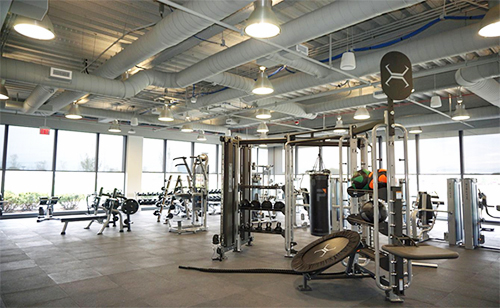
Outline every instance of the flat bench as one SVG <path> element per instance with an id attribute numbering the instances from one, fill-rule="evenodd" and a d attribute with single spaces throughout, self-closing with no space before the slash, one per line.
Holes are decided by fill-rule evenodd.
<path id="1" fill-rule="evenodd" d="M 385 251 L 393 255 L 403 258 L 411 260 L 421 260 L 444 259 L 455 259 L 459 257 L 459 253 L 446 249 L 427 245 L 415 246 L 407 246 L 387 245 L 383 245 L 382 248 Z"/>
<path id="2" fill-rule="evenodd" d="M 64 223 L 63 229 L 62 230 L 61 235 L 65 235 L 66 233 L 66 229 L 69 222 L 88 221 L 90 221 L 90 224 L 84 229 L 89 229 L 93 221 L 100 220 L 104 220 L 108 219 L 108 215 L 106 214 L 101 214 L 97 215 L 80 215 L 66 216 L 60 219 L 62 223 Z M 97 234 L 102 234 L 103 228 L 102 228 L 100 232 Z"/>

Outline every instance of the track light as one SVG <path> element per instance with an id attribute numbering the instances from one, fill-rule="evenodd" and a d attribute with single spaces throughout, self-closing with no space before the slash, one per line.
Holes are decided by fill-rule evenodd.
<path id="1" fill-rule="evenodd" d="M 207 140 L 205 134 L 203 130 L 200 130 L 200 131 L 197 137 L 197 141 L 205 141 Z"/>
<path id="2" fill-rule="evenodd" d="M 265 133 L 269 132 L 268 126 L 265 124 L 267 123 L 261 122 L 258 127 L 257 130 L 257 132 L 261 133 Z"/>
<path id="3" fill-rule="evenodd" d="M 131 118 L 130 125 L 136 127 L 134 126 L 138 126 L 139 122 L 138 124 L 138 118 L 135 116 Z"/>
<path id="4" fill-rule="evenodd" d="M 342 54 L 341 62 L 340 67 L 341 70 L 346 70 L 344 71 L 353 70 L 357 67 L 356 66 L 355 53 L 348 51 Z"/>
<path id="5" fill-rule="evenodd" d="M 422 133 L 422 130 L 420 126 L 416 126 L 418 127 L 414 127 L 410 128 L 408 132 L 412 134 L 418 134 Z"/>
<path id="6" fill-rule="evenodd" d="M 16 31 L 22 35 L 35 39 L 42 40 L 49 40 L 54 39 L 55 35 L 53 25 L 49 17 L 46 15 L 41 21 L 29 18 L 22 16 L 17 17 L 13 27 Z"/>
<path id="7" fill-rule="evenodd" d="M 274 89 L 271 82 L 269 80 L 267 74 L 265 74 L 265 67 L 262 66 L 258 69 L 260 69 L 258 77 L 256 81 L 252 90 L 252 93 L 259 95 L 263 95 L 273 93 Z"/>
<path id="8" fill-rule="evenodd" d="M 191 123 L 187 123 L 183 125 L 182 124 L 181 131 L 181 132 L 190 133 L 194 131 L 193 128 L 192 124 Z"/>
<path id="9" fill-rule="evenodd" d="M 459 103 L 456 105 L 456 109 L 453 113 L 452 116 L 452 120 L 459 121 L 461 121 L 469 119 L 470 117 L 469 113 L 466 111 L 465 106 L 463 103 Z"/>
<path id="10" fill-rule="evenodd" d="M 117 133 L 121 132 L 120 124 L 119 123 L 117 119 L 115 119 L 109 128 L 108 131 L 111 132 Z"/>
<path id="11" fill-rule="evenodd" d="M 438 108 L 442 106 L 442 104 L 441 97 L 435 94 L 431 97 L 430 103 L 430 107 L 434 108 Z"/>
<path id="12" fill-rule="evenodd" d="M 0 100 L 5 100 L 9 99 L 8 91 L 7 91 L 6 87 L 2 84 L 0 82 Z"/>
<path id="13" fill-rule="evenodd" d="M 354 115 L 354 119 L 359 120 L 365 120 L 370 118 L 370 114 L 366 107 L 367 106 L 362 106 L 357 109 Z"/>
<path id="14" fill-rule="evenodd" d="M 81 113 L 79 109 L 79 105 L 75 103 L 73 103 L 70 108 L 68 112 L 65 116 L 65 117 L 69 119 L 76 120 L 82 119 L 82 117 Z"/>
<path id="15" fill-rule="evenodd" d="M 489 10 L 480 23 L 480 29 L 478 32 L 479 35 L 485 37 L 500 37 L 500 5 L 496 4 L 495 6 L 489 9 Z"/>
<path id="16" fill-rule="evenodd" d="M 281 29 L 278 20 L 275 14 L 272 9 L 272 0 L 258 0 L 254 2 L 254 10 L 249 17 L 246 24 L 244 30 L 246 34 L 252 37 L 259 38 L 268 38 L 273 37 L 281 33 Z"/>
<path id="17" fill-rule="evenodd" d="M 257 109 L 256 118 L 259 119 L 269 119 L 271 118 L 271 114 L 269 110 L 265 109 L 259 109 L 258 111 Z"/>
<path id="18" fill-rule="evenodd" d="M 334 128 L 334 133 L 339 135 L 343 135 L 347 133 L 348 133 L 348 129 L 343 123 L 341 116 L 339 115 L 337 118 L 336 124 Z"/>
<path id="19" fill-rule="evenodd" d="M 166 106 L 165 105 L 162 109 L 158 118 L 159 121 L 168 122 L 174 121 L 174 118 L 172 112 L 170 108 Z"/>
<path id="20" fill-rule="evenodd" d="M 128 132 L 128 134 L 134 134 L 137 132 L 135 130 L 131 128 Z"/>

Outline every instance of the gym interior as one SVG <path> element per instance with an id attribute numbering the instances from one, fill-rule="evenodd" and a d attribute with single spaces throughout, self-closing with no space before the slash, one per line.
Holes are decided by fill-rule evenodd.
<path id="1" fill-rule="evenodd" d="M 382 1 L 310 0 L 203 1 L 139 0 L 80 1 L 60 0 L 1 0 L 0 11 L 0 307 L 394 307 L 498 307 L 500 303 L 500 63 L 500 4 L 498 0 L 386 0 Z"/>

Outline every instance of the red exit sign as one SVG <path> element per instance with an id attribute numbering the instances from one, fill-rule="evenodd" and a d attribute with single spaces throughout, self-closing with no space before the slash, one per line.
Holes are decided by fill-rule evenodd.
<path id="1" fill-rule="evenodd" d="M 40 128 L 40 134 L 43 135 L 50 135 L 50 128 Z"/>

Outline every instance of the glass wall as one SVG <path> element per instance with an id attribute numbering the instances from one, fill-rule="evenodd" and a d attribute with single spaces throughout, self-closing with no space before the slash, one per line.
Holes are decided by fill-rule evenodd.
<path id="1" fill-rule="evenodd" d="M 159 139 L 155 139 L 143 138 L 143 162 L 142 185 L 142 192 L 159 192 L 164 182 L 164 162 L 165 144 L 164 140 Z"/>
<path id="2" fill-rule="evenodd" d="M 85 196 L 91 194 L 100 186 L 104 186 L 107 190 L 111 190 L 115 187 L 123 191 L 124 187 L 124 148 L 125 138 L 121 136 L 108 135 L 58 130 L 50 130 L 49 135 L 41 135 L 38 128 L 8 126 L 8 133 L 5 178 L 3 188 L 4 198 L 7 202 L 4 208 L 4 213 L 36 212 L 39 198 L 43 196 L 57 196 L 61 199 L 55 207 L 55 211 L 70 210 L 86 210 Z M 5 126 L 1 125 L 0 142 L 4 139 Z"/>
<path id="3" fill-rule="evenodd" d="M 209 175 L 209 189 L 216 189 L 219 187 L 218 182 L 218 178 L 217 174 L 218 170 L 217 161 L 217 146 L 213 144 L 199 143 L 194 143 L 194 155 L 207 154 L 209 159 L 208 167 Z"/>
<path id="4" fill-rule="evenodd" d="M 186 157 L 187 164 L 191 166 L 191 161 L 190 157 L 192 154 L 191 146 L 191 142 L 175 141 L 169 140 L 167 141 L 166 164 L 166 173 L 186 173 L 187 171 L 184 166 L 174 166 L 183 162 L 182 158 L 174 161 L 174 158 L 182 157 Z"/>

